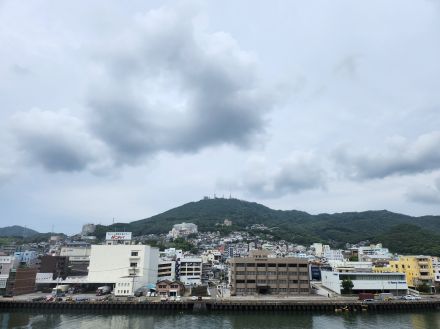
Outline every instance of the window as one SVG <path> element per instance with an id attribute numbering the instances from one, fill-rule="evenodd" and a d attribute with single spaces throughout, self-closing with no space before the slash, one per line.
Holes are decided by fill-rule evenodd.
<path id="1" fill-rule="evenodd" d="M 135 262 L 131 262 L 130 265 L 130 267 L 137 267 L 137 263 Z"/>
<path id="2" fill-rule="evenodd" d="M 131 251 L 131 256 L 134 257 L 138 256 L 138 251 Z"/>

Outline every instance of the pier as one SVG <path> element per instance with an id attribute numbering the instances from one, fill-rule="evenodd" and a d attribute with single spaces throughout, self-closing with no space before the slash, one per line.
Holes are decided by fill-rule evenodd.
<path id="1" fill-rule="evenodd" d="M 208 312 L 226 311 L 239 312 L 279 311 L 294 312 L 372 312 L 418 310 L 440 310 L 440 300 L 402 301 L 379 301 L 372 303 L 363 303 L 360 301 L 351 301 L 347 302 L 339 301 L 286 301 L 262 300 L 256 301 L 212 300 L 173 302 L 121 301 L 110 301 L 98 302 L 94 301 L 74 302 L 69 302 L 63 301 L 55 302 L 12 300 L 2 300 L 0 303 L 0 310 L 51 310 L 85 310 L 89 311 L 124 310 L 150 311 L 158 310 L 181 311 Z"/>

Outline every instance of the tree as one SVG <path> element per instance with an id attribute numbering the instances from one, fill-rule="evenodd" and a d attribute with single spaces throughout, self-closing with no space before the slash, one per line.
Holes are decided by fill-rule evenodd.
<path id="1" fill-rule="evenodd" d="M 353 282 L 348 278 L 344 279 L 343 279 L 341 283 L 342 290 L 342 294 L 350 294 L 352 291 L 352 289 L 354 286 Z"/>
<path id="2" fill-rule="evenodd" d="M 423 283 L 417 286 L 416 289 L 420 292 L 426 293 L 430 293 L 431 291 L 431 287 L 425 282 L 423 282 Z"/>

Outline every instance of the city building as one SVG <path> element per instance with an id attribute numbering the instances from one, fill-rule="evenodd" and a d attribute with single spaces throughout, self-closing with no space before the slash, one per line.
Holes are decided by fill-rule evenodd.
<path id="1" fill-rule="evenodd" d="M 39 272 L 42 273 L 52 273 L 53 279 L 62 279 L 66 278 L 69 274 L 68 257 L 64 256 L 57 256 L 45 255 L 41 257 L 40 269 Z"/>
<path id="2" fill-rule="evenodd" d="M 88 283 L 97 283 L 114 285 L 114 292 L 116 296 L 126 296 L 133 295 L 134 291 L 143 286 L 156 283 L 158 275 L 159 249 L 146 245 L 137 245 L 114 244 L 110 245 L 92 245 L 90 259 L 88 278 Z"/>
<path id="3" fill-rule="evenodd" d="M 26 250 L 26 251 L 15 252 L 14 255 L 21 265 L 24 265 L 29 267 L 33 267 L 37 265 L 38 261 L 38 253 L 35 251 Z"/>
<path id="4" fill-rule="evenodd" d="M 434 282 L 437 292 L 439 287 L 440 289 L 440 261 L 439 257 L 432 257 L 433 274 Z"/>
<path id="5" fill-rule="evenodd" d="M 81 235 L 84 236 L 88 236 L 92 235 L 95 231 L 96 230 L 96 226 L 93 224 L 84 224 L 82 227 Z"/>
<path id="6" fill-rule="evenodd" d="M 223 225 L 226 226 L 232 226 L 232 221 L 228 219 L 225 219 Z"/>
<path id="7" fill-rule="evenodd" d="M 326 288 L 338 294 L 341 294 L 342 288 L 342 280 L 349 280 L 353 283 L 352 294 L 365 293 L 391 293 L 396 296 L 402 296 L 407 294 L 408 290 L 408 286 L 406 281 L 405 274 L 401 273 L 378 273 L 356 272 L 346 272 L 344 273 L 332 271 L 321 271 L 322 285 Z"/>
<path id="8" fill-rule="evenodd" d="M 308 263 L 306 259 L 295 258 L 291 257 L 279 258 L 270 258 L 268 251 L 253 251 L 249 257 L 233 258 L 228 261 L 230 266 L 229 279 L 231 290 L 231 295 L 241 295 L 268 294 L 287 295 L 310 294 L 310 285 Z"/>
<path id="9" fill-rule="evenodd" d="M 75 276 L 88 275 L 88 268 L 90 261 L 91 246 L 87 244 L 88 245 L 75 246 L 77 245 L 70 245 L 62 247 L 60 251 L 60 256 L 64 257 L 68 257 L 68 261 L 69 275 Z"/>
<path id="10" fill-rule="evenodd" d="M 169 232 L 168 236 L 169 236 L 173 238 L 181 237 L 185 237 L 191 234 L 197 233 L 198 232 L 198 228 L 196 224 L 190 223 L 184 223 L 186 222 L 179 224 L 175 224 L 170 232 Z"/>
<path id="11" fill-rule="evenodd" d="M 157 282 L 156 287 L 156 291 L 159 296 L 168 297 L 175 297 L 182 296 L 185 290 L 185 289 L 184 285 L 180 282 L 176 281 L 165 280 L 161 280 Z"/>
<path id="12" fill-rule="evenodd" d="M 377 273 L 396 272 L 401 273 L 405 273 L 408 287 L 415 289 L 419 288 L 419 290 L 421 286 L 427 286 L 430 290 L 434 291 L 434 274 L 435 272 L 433 268 L 432 258 L 429 256 L 420 255 L 416 256 L 400 256 L 398 260 L 394 260 L 390 261 L 388 266 L 374 266 L 373 271 Z"/>
<path id="13" fill-rule="evenodd" d="M 8 277 L 4 285 L 0 280 L 0 294 L 7 294 L 18 295 L 30 293 L 35 292 L 36 284 L 36 280 L 37 268 L 21 268 L 11 269 Z"/>
<path id="14" fill-rule="evenodd" d="M 176 261 L 172 260 L 160 259 L 158 265 L 158 280 L 167 280 L 172 281 L 176 280 Z"/>
<path id="15" fill-rule="evenodd" d="M 201 285 L 202 281 L 202 270 L 203 266 L 201 257 L 184 257 L 177 261 L 178 267 L 176 271 L 176 279 L 180 281 L 186 285 Z"/>
<path id="16" fill-rule="evenodd" d="M 13 256 L 0 256 L 0 275 L 4 275 L 9 276 L 10 269 L 17 268 L 19 264 L 19 259 Z"/>

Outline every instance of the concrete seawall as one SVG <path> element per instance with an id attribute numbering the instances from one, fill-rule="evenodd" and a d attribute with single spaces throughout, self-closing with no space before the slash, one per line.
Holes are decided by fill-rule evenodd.
<path id="1" fill-rule="evenodd" d="M 440 301 L 399 301 L 377 302 L 365 304 L 358 301 L 343 302 L 323 301 L 229 301 L 221 300 L 174 302 L 46 302 L 16 301 L 0 301 L 0 310 L 52 310 L 120 310 L 165 310 L 182 311 L 186 310 L 203 312 L 230 311 L 238 312 L 243 311 L 277 311 L 300 312 L 342 312 L 387 311 L 424 310 L 440 310 Z"/>

